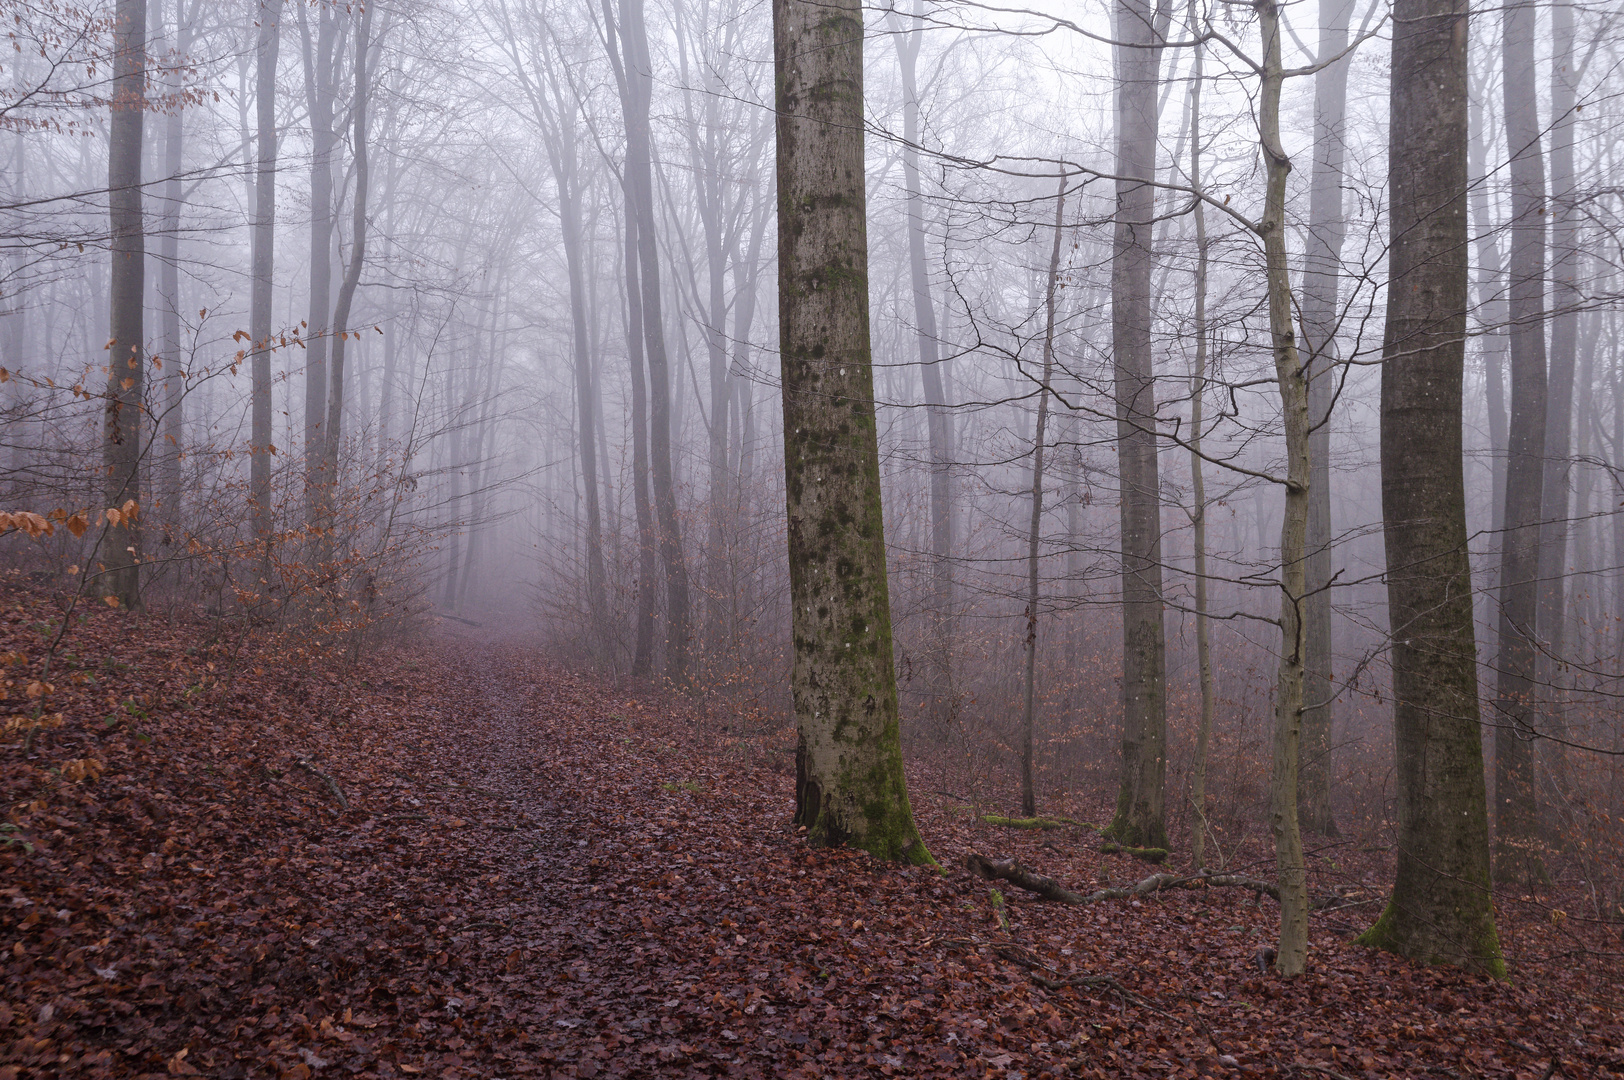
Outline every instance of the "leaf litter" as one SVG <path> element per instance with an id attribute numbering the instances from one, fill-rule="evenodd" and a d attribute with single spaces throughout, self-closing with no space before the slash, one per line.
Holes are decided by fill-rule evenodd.
<path id="1" fill-rule="evenodd" d="M 1309 975 L 1286 983 L 1258 962 L 1274 933 L 1274 903 L 1239 889 L 1188 890 L 1075 908 L 995 889 L 961 869 L 970 852 L 1016 858 L 1072 885 L 1135 879 L 1143 864 L 1098 852 L 1084 837 L 1013 833 L 974 822 L 915 786 L 921 828 L 945 872 L 885 866 L 856 851 L 809 849 L 789 823 L 793 794 L 783 734 L 724 737 L 692 701 L 570 674 L 525 647 L 463 638 L 377 652 L 356 672 L 302 664 L 208 623 L 95 611 L 65 636 L 41 691 L 43 651 L 61 611 L 44 595 L 9 586 L 0 595 L 0 645 L 8 716 L 62 715 L 58 726 L 15 725 L 0 744 L 0 964 L 0 1080 L 53 1076 L 366 1077 L 866 1076 L 1085 1077 L 1603 1077 L 1624 1075 L 1618 927 L 1572 918 L 1552 921 L 1538 904 L 1501 904 L 1502 933 L 1518 973 L 1511 984 L 1406 963 L 1348 942 L 1378 908 L 1315 917 Z"/>

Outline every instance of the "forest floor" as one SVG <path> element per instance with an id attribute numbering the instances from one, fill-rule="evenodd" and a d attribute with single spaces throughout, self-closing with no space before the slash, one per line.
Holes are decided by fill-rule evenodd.
<path id="1" fill-rule="evenodd" d="M 5 664 L 0 746 L 0 1080 L 49 1076 L 367 1077 L 674 1076 L 1186 1076 L 1582 1078 L 1624 1076 L 1619 927 L 1552 915 L 1552 898 L 1501 904 L 1501 926 L 1517 977 L 1510 983 L 1412 965 L 1348 942 L 1379 911 L 1379 889 L 1313 919 L 1311 972 L 1290 982 L 1259 969 L 1258 952 L 1273 940 L 1274 903 L 1239 888 L 1190 890 L 1070 908 L 1005 890 L 1002 925 L 991 886 L 961 869 L 967 853 L 1015 857 L 1077 889 L 1140 879 L 1149 869 L 1125 856 L 1103 856 L 1084 829 L 1030 835 L 976 823 L 927 792 L 915 799 L 922 830 L 946 873 L 884 866 L 859 853 L 808 849 L 789 823 L 792 791 L 783 736 L 743 737 L 723 719 L 652 691 L 617 690 L 546 664 L 535 650 L 464 635 L 373 653 L 355 673 L 271 655 L 224 620 L 168 620 L 81 607 L 42 680 L 44 653 L 62 618 L 52 597 L 0 585 L 0 658 Z M 60 726 L 26 730 L 39 700 Z"/>

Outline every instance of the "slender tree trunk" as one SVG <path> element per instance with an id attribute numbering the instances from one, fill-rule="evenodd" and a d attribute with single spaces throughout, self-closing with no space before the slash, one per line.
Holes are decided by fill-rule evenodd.
<path id="1" fill-rule="evenodd" d="M 580 219 L 580 194 L 572 132 L 561 134 L 567 159 L 561 163 L 562 174 L 559 179 L 560 203 L 570 295 L 580 466 L 586 515 L 587 598 L 594 652 L 606 652 L 608 616 L 596 445 L 593 378 L 585 301 L 586 285 Z M 571 121 L 560 115 L 560 128 Z"/>
<path id="2" fill-rule="evenodd" d="M 1190 385 L 1191 421 L 1189 444 L 1192 481 L 1192 515 L 1195 622 L 1200 704 L 1192 778 L 1191 853 L 1194 867 L 1205 867 L 1204 853 L 1207 825 L 1205 790 L 1215 699 L 1211 658 L 1207 564 L 1207 508 L 1202 455 L 1204 397 L 1208 373 L 1208 333 L 1206 307 L 1210 253 L 1205 220 L 1205 204 L 1198 200 L 1193 208 L 1197 255 L 1194 284 L 1194 316 L 1195 356 Z M 1195 45 L 1189 99 L 1190 121 L 1190 184 L 1197 192 L 1203 189 L 1201 133 L 1201 94 L 1203 82 L 1203 45 Z M 1198 27 L 1198 7 L 1191 1 L 1188 20 L 1193 33 Z"/>
<path id="3" fill-rule="evenodd" d="M 1275 722 L 1271 787 L 1271 828 L 1275 843 L 1281 916 L 1276 965 L 1281 974 L 1291 978 L 1306 971 L 1308 904 L 1304 858 L 1299 821 L 1299 781 L 1305 681 L 1307 540 L 1312 469 L 1309 376 L 1296 343 L 1295 320 L 1285 229 L 1286 184 L 1292 166 L 1280 138 L 1279 107 L 1284 78 L 1279 5 L 1273 0 L 1257 4 L 1264 51 L 1259 92 L 1259 132 L 1266 177 L 1265 207 L 1260 227 L 1264 242 L 1271 344 L 1281 403 L 1287 467 L 1280 545 L 1280 654 L 1275 693 Z"/>
<path id="4" fill-rule="evenodd" d="M 1491 457 L 1491 524 L 1497 546 L 1503 525 L 1508 421 L 1504 379 L 1506 365 L 1508 317 L 1502 287 L 1504 275 L 1497 229 L 1490 210 L 1483 115 L 1480 94 L 1474 92 L 1469 109 L 1469 146 L 1468 151 L 1470 228 L 1476 239 L 1476 272 L 1474 276 L 1475 307 L 1478 322 L 1483 329 L 1479 339 L 1484 371 Z"/>
<path id="5" fill-rule="evenodd" d="M 632 149 L 630 137 L 622 170 L 624 270 L 625 274 L 627 351 L 631 378 L 631 421 L 633 445 L 632 483 L 639 544 L 638 593 L 631 675 L 644 678 L 652 673 L 657 606 L 656 586 L 658 543 L 647 485 L 650 474 L 650 449 L 646 424 L 647 406 L 644 359 L 644 317 L 639 259 L 640 244 L 635 183 L 632 173 Z M 638 109 L 637 92 L 629 71 L 631 51 L 623 35 L 617 35 L 609 0 L 602 1 L 611 67 L 616 78 L 629 132 Z"/>
<path id="6" fill-rule="evenodd" d="M 184 159 L 184 111 L 180 97 L 184 88 L 179 71 L 190 49 L 191 35 L 185 9 L 186 0 L 175 0 L 175 59 L 165 90 L 171 97 L 165 117 L 165 173 L 164 207 L 160 225 L 158 294 L 161 329 L 160 353 L 162 360 L 163 392 L 158 502 L 165 545 L 176 543 L 179 538 L 185 382 L 181 362 L 179 259 L 180 216 L 184 200 L 182 174 Z"/>
<path id="7" fill-rule="evenodd" d="M 1540 711 L 1544 733 L 1567 738 L 1563 687 L 1569 623 L 1566 605 L 1574 428 L 1573 422 L 1575 375 L 1578 358 L 1578 220 L 1575 177 L 1576 73 L 1574 65 L 1574 8 L 1571 0 L 1558 0 L 1550 7 L 1552 42 L 1550 148 L 1550 342 L 1548 400 L 1543 477 L 1540 549 L 1538 635 L 1544 646 L 1539 679 L 1545 703 Z M 1544 742 L 1540 761 L 1547 780 L 1559 797 L 1567 788 L 1565 748 L 1558 742 Z"/>
<path id="8" fill-rule="evenodd" d="M 1463 0 L 1396 0 L 1393 13 L 1389 147 L 1390 255 L 1381 393 L 1382 506 L 1387 565 L 1399 825 L 1397 878 L 1386 910 L 1359 941 L 1428 963 L 1450 962 L 1504 977 L 1490 894 L 1487 822 L 1465 507 L 1462 419 L 1467 293 L 1467 3 Z"/>
<path id="9" fill-rule="evenodd" d="M 652 71 L 644 22 L 643 0 L 621 0 L 622 32 L 625 44 L 626 76 L 633 108 L 626 115 L 627 144 L 625 167 L 636 212 L 644 338 L 649 374 L 649 449 L 659 549 L 667 577 L 667 635 L 666 676 L 680 685 L 688 682 L 689 584 L 676 508 L 672 456 L 672 405 L 671 382 L 663 327 L 649 120 Z"/>
<path id="10" fill-rule="evenodd" d="M 110 327 L 108 354 L 109 385 L 104 408 L 104 493 L 110 520 L 99 553 L 104 568 L 102 592 L 128 610 L 139 604 L 141 447 L 144 358 L 144 286 L 145 252 L 141 183 L 146 72 L 146 0 L 117 0 L 114 13 L 113 93 L 109 121 Z"/>
<path id="11" fill-rule="evenodd" d="M 1545 194 L 1534 64 L 1535 7 L 1523 0 L 1503 9 L 1504 110 L 1509 151 L 1512 219 L 1508 281 L 1512 390 L 1504 532 L 1502 541 L 1495 753 L 1497 798 L 1494 869 L 1497 879 L 1531 884 L 1548 879 L 1536 847 L 1538 833 L 1534 741 L 1539 714 L 1537 706 L 1537 624 L 1544 464 L 1547 427 L 1547 380 L 1545 338 Z"/>
<path id="12" fill-rule="evenodd" d="M 1306 830 L 1328 836 L 1339 835 L 1331 804 L 1331 736 L 1334 689 L 1331 588 L 1333 573 L 1330 473 L 1331 415 L 1339 383 L 1339 352 L 1334 335 L 1338 324 L 1340 264 L 1346 228 L 1343 200 L 1347 82 L 1351 56 L 1322 67 L 1315 75 L 1315 141 L 1301 306 L 1309 375 L 1311 480 L 1308 505 L 1305 622 L 1305 670 L 1299 815 Z M 1353 0 L 1330 0 L 1323 13 L 1317 53 L 1322 63 L 1347 49 Z"/>
<path id="13" fill-rule="evenodd" d="M 1151 328 L 1151 287 L 1155 160 L 1157 140 L 1157 89 L 1161 41 L 1147 0 L 1116 0 L 1116 152 L 1116 206 L 1111 277 L 1113 366 L 1119 464 L 1123 646 L 1122 772 L 1115 816 L 1105 831 L 1112 838 L 1133 846 L 1165 847 L 1166 695 L 1159 476 Z"/>
<path id="14" fill-rule="evenodd" d="M 271 501 L 271 461 L 274 436 L 271 369 L 277 153 L 276 105 L 276 71 L 279 48 L 282 0 L 260 0 L 257 10 L 259 20 L 256 67 L 257 164 L 252 237 L 252 275 L 250 305 L 251 373 L 250 493 L 255 541 L 260 550 L 259 576 L 262 588 L 270 587 L 270 545 L 274 525 Z"/>
<path id="15" fill-rule="evenodd" d="M 927 264 L 924 207 L 920 178 L 917 67 L 924 27 L 922 2 L 916 0 L 907 31 L 902 31 L 894 11 L 888 13 L 897 50 L 903 89 L 903 139 L 901 155 L 907 204 L 910 279 L 930 455 L 930 506 L 932 573 L 929 652 L 931 663 L 926 710 L 930 723 L 945 735 L 953 694 L 952 659 L 954 587 L 953 573 L 954 525 L 952 494 L 953 415 L 947 404 L 942 374 L 938 325 Z"/>
<path id="16" fill-rule="evenodd" d="M 794 663 L 791 682 L 798 733 L 795 820 L 817 845 L 851 844 L 884 859 L 933 862 L 915 827 L 905 786 L 891 633 L 869 325 L 864 171 L 862 10 L 856 0 L 774 0 L 781 356 L 789 559 Z"/>
<path id="17" fill-rule="evenodd" d="M 299 8 L 312 150 L 310 170 L 309 311 L 304 336 L 306 352 L 306 379 L 304 412 L 306 524 L 317 524 L 321 515 L 322 470 L 325 459 L 323 436 L 328 390 L 327 356 L 331 309 L 331 252 L 334 223 L 332 157 L 337 140 L 333 128 L 336 92 L 334 55 L 339 13 L 325 5 L 319 6 L 314 44 L 302 4 Z"/>
<path id="18" fill-rule="evenodd" d="M 1022 740 L 1022 798 L 1023 816 L 1036 816 L 1036 805 L 1033 764 L 1036 715 L 1035 691 L 1039 593 L 1040 589 L 1039 560 L 1043 503 L 1043 482 L 1046 434 L 1049 408 L 1049 391 L 1054 365 L 1054 342 L 1060 257 L 1062 246 L 1063 216 L 1067 176 L 1062 172 L 1058 188 L 1054 233 L 1045 299 L 1046 316 L 1042 374 L 1033 444 L 1031 515 L 1028 542 L 1028 587 L 1026 619 Z"/>
<path id="19" fill-rule="evenodd" d="M 342 419 L 345 396 L 346 354 L 351 310 L 365 260 L 367 233 L 366 211 L 370 176 L 368 150 L 368 109 L 370 93 L 368 70 L 373 4 L 361 5 L 355 47 L 354 95 L 352 109 L 355 174 L 351 252 L 334 309 L 332 325 L 333 338 L 328 391 L 328 411 L 322 443 L 324 460 L 321 475 L 322 524 L 330 529 L 339 476 L 338 457 L 343 436 Z"/>

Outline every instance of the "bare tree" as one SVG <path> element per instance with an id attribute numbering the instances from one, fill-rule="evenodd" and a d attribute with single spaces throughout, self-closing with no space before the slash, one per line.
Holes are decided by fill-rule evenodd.
<path id="1" fill-rule="evenodd" d="M 1049 406 L 1049 389 L 1053 375 L 1055 355 L 1054 344 L 1057 299 L 1067 176 L 1062 172 L 1056 197 L 1054 233 L 1045 293 L 1045 323 L 1041 377 L 1033 443 L 1031 494 L 1031 512 L 1027 549 L 1028 589 L 1027 593 L 1022 738 L 1022 813 L 1029 817 L 1037 815 L 1033 774 L 1036 666 L 1040 589 L 1040 559 L 1044 464 Z"/>
<path id="2" fill-rule="evenodd" d="M 271 357 L 277 157 L 276 72 L 279 48 L 282 0 L 260 0 L 257 7 L 256 84 L 257 162 L 252 232 L 250 320 L 251 370 L 250 493 L 255 540 L 262 548 L 261 578 L 269 579 L 268 559 L 273 525 L 271 498 L 271 450 L 274 440 Z"/>
<path id="3" fill-rule="evenodd" d="M 145 0 L 116 0 L 114 22 L 113 90 L 109 126 L 108 176 L 111 266 L 108 359 L 109 382 L 104 409 L 103 459 L 106 472 L 104 486 L 109 522 L 100 551 L 103 593 L 129 610 L 139 604 L 139 567 L 142 552 L 139 513 L 141 498 L 141 443 L 145 361 L 144 328 L 145 243 L 142 188 L 143 127 L 146 108 L 147 57 L 146 52 L 147 14 Z"/>
<path id="4" fill-rule="evenodd" d="M 952 498 L 953 414 L 946 401 L 937 315 L 926 257 L 926 233 L 919 161 L 919 98 L 917 66 L 923 39 L 923 2 L 916 0 L 910 16 L 911 28 L 904 30 L 894 6 L 886 14 L 897 52 L 903 92 L 903 137 L 901 155 L 908 215 L 909 275 L 930 453 L 930 512 L 932 571 L 929 655 L 934 668 L 929 677 L 927 713 L 936 725 L 945 724 L 952 691 L 952 667 L 954 514 Z"/>
<path id="5" fill-rule="evenodd" d="M 1206 781 L 1215 702 L 1210 640 L 1207 550 L 1207 499 L 1203 467 L 1204 401 L 1208 379 L 1208 347 L 1207 302 L 1210 253 L 1204 202 L 1197 197 L 1192 208 L 1196 246 L 1193 309 L 1194 358 L 1190 381 L 1190 421 L 1189 452 L 1192 483 L 1191 508 L 1194 584 L 1195 627 L 1200 704 L 1192 774 L 1191 860 L 1197 868 L 1205 867 L 1205 845 L 1207 828 Z M 1203 192 L 1201 95 L 1204 76 L 1204 46 L 1199 42 L 1194 46 L 1188 103 L 1190 158 L 1189 183 L 1194 192 Z M 1199 25 L 1196 1 L 1190 0 L 1187 17 L 1192 31 Z"/>
<path id="6" fill-rule="evenodd" d="M 1462 423 L 1467 287 L 1467 4 L 1462 0 L 1398 0 L 1393 8 L 1389 156 L 1390 219 L 1389 280 L 1381 391 L 1382 504 L 1387 563 L 1399 823 L 1397 876 L 1387 909 L 1359 941 L 1426 962 L 1458 963 L 1503 976 L 1490 893 L 1487 822 L 1466 523 Z"/>
<path id="7" fill-rule="evenodd" d="M 1535 78 L 1534 43 L 1536 8 L 1520 0 L 1502 12 L 1503 105 L 1510 162 L 1511 244 L 1508 261 L 1509 335 L 1512 392 L 1499 590 L 1499 635 L 1495 749 L 1496 794 L 1495 875 L 1500 880 L 1534 882 L 1547 877 L 1537 850 L 1536 763 L 1532 741 L 1536 734 L 1537 628 L 1548 391 L 1545 339 L 1545 189 Z"/>
<path id="8" fill-rule="evenodd" d="M 1323 8 L 1317 54 L 1321 65 L 1315 76 L 1314 150 L 1301 306 L 1309 375 L 1311 480 L 1308 506 L 1306 590 L 1304 601 L 1305 669 L 1300 810 L 1305 829 L 1332 837 L 1338 833 L 1332 809 L 1330 766 L 1333 684 L 1331 587 L 1333 578 L 1330 450 L 1332 409 L 1337 393 L 1339 351 L 1336 342 L 1341 261 L 1346 231 L 1343 201 L 1347 83 L 1351 56 L 1346 56 L 1353 0 L 1332 0 Z"/>
<path id="9" fill-rule="evenodd" d="M 343 435 L 342 420 L 345 401 L 346 355 L 352 306 L 365 262 L 368 224 L 367 213 L 370 178 L 368 147 L 368 114 L 371 91 L 368 56 L 373 44 L 371 37 L 372 19 L 375 3 L 362 4 L 354 45 L 354 86 L 351 111 L 355 181 L 353 196 L 351 250 L 334 309 L 331 326 L 333 335 L 328 385 L 328 409 L 323 440 L 322 496 L 324 522 L 331 517 L 338 480 L 339 453 Z"/>
<path id="10" fill-rule="evenodd" d="M 906 792 L 893 658 L 869 327 L 866 201 L 864 182 L 862 11 L 856 0 L 774 0 L 779 244 L 779 299 L 793 663 L 791 683 L 798 734 L 795 820 L 816 844 L 850 843 L 884 859 L 933 862 L 917 832 Z"/>
<path id="11" fill-rule="evenodd" d="M 1161 49 L 1169 19 L 1167 0 L 1153 14 L 1147 0 L 1115 0 L 1116 209 L 1111 267 L 1112 349 L 1119 468 L 1123 642 L 1121 781 L 1115 815 L 1105 833 L 1125 844 L 1165 848 L 1166 699 L 1159 471 L 1151 326 L 1151 283 L 1158 110 L 1157 95 Z"/>
<path id="12" fill-rule="evenodd" d="M 621 0 L 621 28 L 629 108 L 626 112 L 626 174 L 630 182 L 636 224 L 643 330 L 649 380 L 649 453 L 658 543 L 667 583 L 666 676 L 679 684 L 688 681 L 689 583 L 676 507 L 671 444 L 671 381 L 662 320 L 658 246 L 656 240 L 649 115 L 653 78 L 644 19 L 643 0 Z"/>

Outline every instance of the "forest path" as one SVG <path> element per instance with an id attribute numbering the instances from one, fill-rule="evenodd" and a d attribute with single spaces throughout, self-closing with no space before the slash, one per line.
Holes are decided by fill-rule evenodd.
<path id="1" fill-rule="evenodd" d="M 1273 937 L 1276 908 L 1230 888 L 1078 908 L 996 893 L 960 869 L 968 852 L 1016 857 L 1076 888 L 1107 868 L 1118 881 L 1145 871 L 1125 856 L 1101 856 L 1090 832 L 1034 835 L 988 827 L 928 796 L 914 802 L 923 835 L 948 872 L 884 866 L 853 850 L 809 850 L 791 830 L 785 730 L 751 736 L 722 705 L 703 721 L 693 700 L 568 672 L 531 647 L 459 634 L 375 649 L 355 668 L 339 654 L 222 634 L 215 620 L 141 618 L 91 608 L 63 644 L 51 700 L 59 716 L 29 740 L 0 741 L 0 882 L 0 1080 L 201 1076 L 230 1080 L 684 1076 L 1124 1077 L 1181 1075 L 1512 1076 L 1624 1076 L 1613 928 L 1524 920 L 1501 927 L 1527 965 L 1512 986 L 1441 968 L 1419 968 L 1347 943 L 1355 927 L 1316 918 L 1310 974 L 1289 983 L 1257 970 L 1254 954 Z M 46 593 L 0 587 L 0 647 L 18 712 L 28 678 L 42 678 L 55 600 Z"/>

